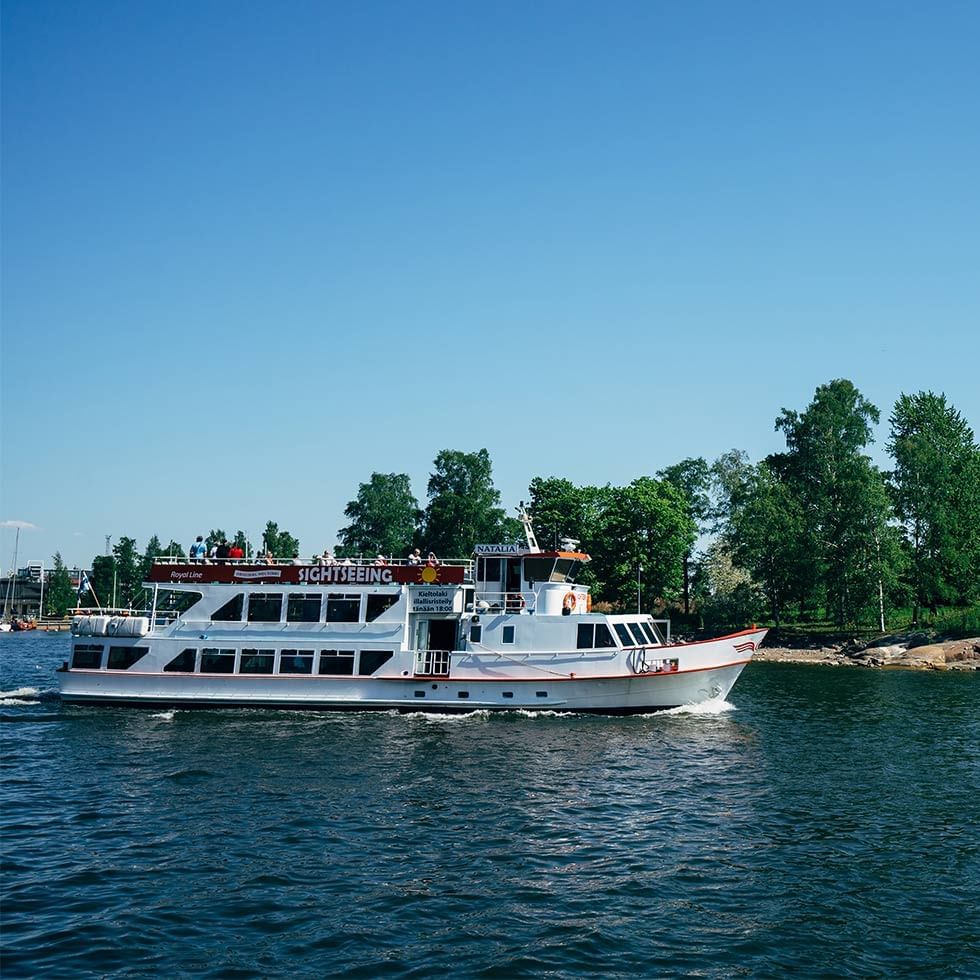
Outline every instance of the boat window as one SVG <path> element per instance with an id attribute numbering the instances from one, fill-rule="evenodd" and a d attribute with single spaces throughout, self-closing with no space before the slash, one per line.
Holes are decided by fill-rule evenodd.
<path id="1" fill-rule="evenodd" d="M 574 569 L 577 562 L 569 559 L 558 559 L 555 564 L 555 568 L 552 574 L 551 581 L 558 582 L 574 582 Z"/>
<path id="2" fill-rule="evenodd" d="M 469 638 L 471 643 L 480 643 L 482 640 L 482 624 L 471 624 L 470 629 Z"/>
<path id="3" fill-rule="evenodd" d="M 243 674 L 272 674 L 274 669 L 274 649 L 256 649 L 242 649 L 239 672 Z"/>
<path id="4" fill-rule="evenodd" d="M 195 668 L 197 652 L 196 648 L 185 648 L 182 652 L 172 659 L 164 668 L 165 672 L 193 673 Z"/>
<path id="5" fill-rule="evenodd" d="M 354 652 L 350 650 L 321 650 L 318 673 L 322 675 L 353 675 L 354 659 Z"/>
<path id="6" fill-rule="evenodd" d="M 229 674 L 234 672 L 235 649 L 203 648 L 201 656 L 200 673 L 216 673 Z"/>
<path id="7" fill-rule="evenodd" d="M 320 621 L 321 601 L 321 595 L 314 593 L 290 593 L 287 597 L 287 603 L 286 622 L 299 622 L 314 623 Z"/>
<path id="8" fill-rule="evenodd" d="M 502 627 L 502 644 L 513 644 L 515 641 L 515 627 L 512 625 L 507 625 Z"/>
<path id="9" fill-rule="evenodd" d="M 650 623 L 642 622 L 637 624 L 642 630 L 646 637 L 648 643 L 655 644 L 659 642 Z"/>
<path id="10" fill-rule="evenodd" d="M 639 623 L 632 623 L 626 624 L 634 637 L 636 645 L 645 645 L 647 641 Z"/>
<path id="11" fill-rule="evenodd" d="M 359 617 L 360 596 L 356 594 L 338 594 L 332 593 L 327 596 L 327 622 L 357 622 Z"/>
<path id="12" fill-rule="evenodd" d="M 110 646 L 107 669 L 114 670 L 126 670 L 148 653 L 148 647 L 114 646 Z"/>
<path id="13" fill-rule="evenodd" d="M 590 649 L 594 647 L 594 623 L 583 623 L 578 625 L 577 630 L 577 649 Z"/>
<path id="14" fill-rule="evenodd" d="M 529 557 L 524 559 L 524 569 L 525 577 L 528 581 L 541 582 L 549 581 L 555 562 L 553 558 Z"/>
<path id="15" fill-rule="evenodd" d="M 312 674 L 314 650 L 296 649 L 285 649 L 281 651 L 279 670 L 279 674 Z"/>
<path id="16" fill-rule="evenodd" d="M 104 647 L 100 644 L 78 644 L 74 647 L 72 661 L 72 667 L 82 669 L 98 669 L 101 664 L 102 655 Z"/>
<path id="17" fill-rule="evenodd" d="M 379 668 L 393 658 L 393 651 L 379 651 L 363 650 L 360 654 L 358 672 L 361 675 L 370 675 L 376 672 Z"/>
<path id="18" fill-rule="evenodd" d="M 243 593 L 238 593 L 215 612 L 211 616 L 212 621 L 219 621 L 223 622 L 232 621 L 242 621 L 243 601 L 244 597 Z"/>
<path id="19" fill-rule="evenodd" d="M 249 596 L 248 611 L 248 622 L 280 622 L 282 615 L 282 603 L 283 597 L 282 593 L 253 593 Z"/>
<path id="20" fill-rule="evenodd" d="M 634 641 L 631 635 L 623 623 L 614 623 L 614 628 L 623 646 L 634 646 Z"/>
<path id="21" fill-rule="evenodd" d="M 615 641 L 608 627 L 605 623 L 597 623 L 595 630 L 595 640 L 594 645 L 598 648 L 616 647 Z"/>
<path id="22" fill-rule="evenodd" d="M 200 592 L 193 592 L 170 589 L 159 589 L 157 594 L 156 607 L 157 615 L 170 615 L 174 616 L 181 615 L 186 612 L 198 602 L 204 595 Z"/>
<path id="23" fill-rule="evenodd" d="M 499 581 L 501 577 L 501 559 L 498 557 L 494 558 L 482 558 L 478 559 L 477 579 L 481 581 Z"/>
<path id="24" fill-rule="evenodd" d="M 366 621 L 371 622 L 376 619 L 392 606 L 398 602 L 400 595 L 396 593 L 382 593 L 380 594 L 371 594 L 367 596 L 366 611 Z"/>

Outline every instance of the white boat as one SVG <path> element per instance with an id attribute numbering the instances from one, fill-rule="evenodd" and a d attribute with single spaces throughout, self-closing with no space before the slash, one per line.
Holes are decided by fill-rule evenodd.
<path id="1" fill-rule="evenodd" d="M 74 617 L 71 657 L 58 672 L 63 701 L 154 707 L 224 707 L 451 712 L 523 710 L 612 714 L 644 713 L 726 697 L 767 631 L 756 628 L 707 641 L 671 643 L 668 621 L 640 614 L 609 615 L 593 611 L 589 592 L 574 579 L 590 556 L 575 550 L 540 551 L 526 522 L 528 545 L 479 545 L 472 559 L 422 564 L 362 560 L 343 564 L 157 559 L 151 570 L 152 605 L 142 613 L 124 615 L 96 610 Z"/>

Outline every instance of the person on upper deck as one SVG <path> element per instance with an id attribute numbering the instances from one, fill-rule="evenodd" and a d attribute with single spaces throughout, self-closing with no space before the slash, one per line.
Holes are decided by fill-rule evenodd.
<path id="1" fill-rule="evenodd" d="M 230 548 L 226 539 L 223 538 L 217 547 L 216 556 L 217 560 L 227 560 L 230 556 Z"/>
<path id="2" fill-rule="evenodd" d="M 440 565 L 440 561 L 439 560 L 433 551 L 429 551 L 427 560 L 425 564 L 429 567 L 436 567 Z"/>
<path id="3" fill-rule="evenodd" d="M 244 558 L 244 551 L 240 545 L 236 543 L 229 545 L 229 558 L 235 560 L 239 560 Z"/>
<path id="4" fill-rule="evenodd" d="M 409 555 L 407 560 L 409 565 L 421 565 L 423 562 L 420 549 L 416 547 Z"/>
<path id="5" fill-rule="evenodd" d="M 194 544 L 191 545 L 189 551 L 189 557 L 193 559 L 204 559 L 207 554 L 207 549 L 202 536 L 198 535 Z"/>
<path id="6" fill-rule="evenodd" d="M 319 560 L 321 564 L 328 565 L 335 565 L 336 561 L 329 548 L 325 548 Z"/>
<path id="7" fill-rule="evenodd" d="M 386 558 L 383 554 L 379 553 L 374 561 L 374 566 L 387 566 L 388 562 Z"/>

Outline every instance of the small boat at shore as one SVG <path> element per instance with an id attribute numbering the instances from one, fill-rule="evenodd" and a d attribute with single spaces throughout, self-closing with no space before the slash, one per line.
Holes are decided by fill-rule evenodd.
<path id="1" fill-rule="evenodd" d="M 61 697 L 67 703 L 130 705 L 148 707 L 240 707 L 318 710 L 385 710 L 453 713 L 520 710 L 617 714 L 644 713 L 726 697 L 767 631 L 755 628 L 724 637 L 689 643 L 671 642 L 669 622 L 641 614 L 610 615 L 593 611 L 588 589 L 574 580 L 591 556 L 575 550 L 540 550 L 524 514 L 528 544 L 479 544 L 470 559 L 414 564 L 408 561 L 348 560 L 341 564 L 157 558 L 149 574 L 152 604 L 146 611 L 83 610 L 73 617 L 71 657 L 58 672 Z"/>

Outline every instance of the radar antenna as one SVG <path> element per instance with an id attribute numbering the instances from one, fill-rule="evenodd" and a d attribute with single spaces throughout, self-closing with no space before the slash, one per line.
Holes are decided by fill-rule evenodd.
<path id="1" fill-rule="evenodd" d="M 541 550 L 538 544 L 532 527 L 530 514 L 528 512 L 522 500 L 517 507 L 518 516 L 523 526 L 527 542 L 529 553 L 540 553 Z"/>

